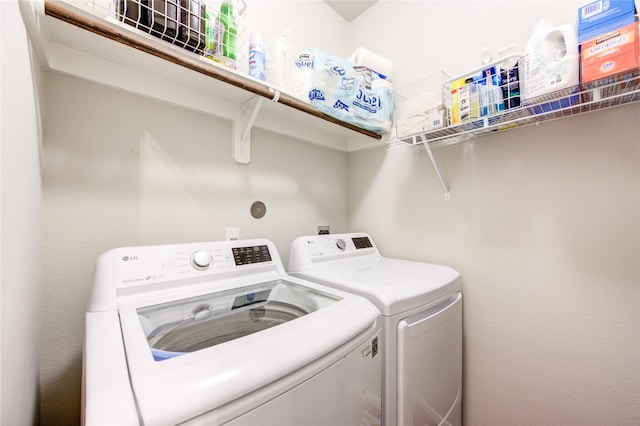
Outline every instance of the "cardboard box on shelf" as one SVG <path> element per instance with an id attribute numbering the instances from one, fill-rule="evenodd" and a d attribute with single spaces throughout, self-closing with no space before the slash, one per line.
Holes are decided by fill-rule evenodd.
<path id="1" fill-rule="evenodd" d="M 614 30 L 597 36 L 581 44 L 581 82 L 584 84 L 600 78 L 627 71 L 636 68 L 640 67 L 640 54 L 639 29 L 637 21 Z"/>
<path id="2" fill-rule="evenodd" d="M 589 3 L 579 8 L 577 19 L 578 42 L 581 43 L 594 38 L 600 34 L 607 33 L 634 22 L 634 15 L 637 13 L 634 0 L 598 0 Z"/>

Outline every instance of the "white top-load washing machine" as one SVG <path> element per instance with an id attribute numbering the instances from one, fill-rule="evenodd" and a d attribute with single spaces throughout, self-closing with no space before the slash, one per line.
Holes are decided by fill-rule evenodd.
<path id="1" fill-rule="evenodd" d="M 86 318 L 83 379 L 83 423 L 122 425 L 132 424 L 273 425 L 340 425 L 379 424 L 381 411 L 382 362 L 380 353 L 382 322 L 379 310 L 365 298 L 287 275 L 274 245 L 268 240 L 232 241 L 122 248 L 107 251 L 97 261 L 94 286 Z"/>
<path id="2" fill-rule="evenodd" d="M 462 299 L 460 274 L 450 267 L 384 257 L 380 253 L 370 236 L 364 233 L 317 235 L 297 238 L 292 243 L 288 270 L 290 274 L 368 297 L 381 311 L 384 322 L 383 341 L 384 374 L 383 389 L 383 416 L 385 425 L 461 425 L 462 363 Z"/>

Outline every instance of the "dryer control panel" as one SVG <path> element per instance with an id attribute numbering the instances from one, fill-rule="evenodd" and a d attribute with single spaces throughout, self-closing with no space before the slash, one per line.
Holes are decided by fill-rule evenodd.
<path id="1" fill-rule="evenodd" d="M 353 236 L 355 237 L 345 238 L 340 237 L 335 240 L 335 245 L 339 250 L 344 251 L 352 245 L 354 249 L 358 250 L 362 249 L 373 248 L 372 242 L 368 236 Z"/>
<path id="2" fill-rule="evenodd" d="M 365 236 L 366 237 L 353 237 L 352 240 L 356 249 L 361 249 L 372 248 L 373 246 L 369 237 Z"/>
<path id="3" fill-rule="evenodd" d="M 291 247 L 289 263 L 289 270 L 302 270 L 311 269 L 311 262 L 317 262 L 356 257 L 371 256 L 381 256 L 373 241 L 369 235 L 364 233 L 350 233 L 348 234 L 336 234 L 316 235 L 300 237 L 294 240 Z"/>

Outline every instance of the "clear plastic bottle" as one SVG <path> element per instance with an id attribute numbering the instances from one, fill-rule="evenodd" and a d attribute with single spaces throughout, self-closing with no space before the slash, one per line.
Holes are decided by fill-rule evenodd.
<path id="1" fill-rule="evenodd" d="M 464 85 L 459 92 L 460 112 L 460 118 L 462 122 L 479 118 L 480 116 L 480 105 L 478 83 L 472 77 L 466 79 Z"/>
<path id="2" fill-rule="evenodd" d="M 257 33 L 252 33 L 250 37 L 249 52 L 249 56 L 248 60 L 249 64 L 249 75 L 260 80 L 265 80 L 265 54 L 261 34 Z"/>
<path id="3" fill-rule="evenodd" d="M 208 58 L 213 60 L 216 52 L 216 29 L 217 15 L 215 11 L 209 6 L 205 6 L 205 41 L 204 56 Z"/>

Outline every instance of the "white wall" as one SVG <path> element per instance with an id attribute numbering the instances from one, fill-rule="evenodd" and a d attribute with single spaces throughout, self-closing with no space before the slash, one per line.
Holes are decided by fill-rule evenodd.
<path id="1" fill-rule="evenodd" d="M 462 273 L 465 298 L 464 327 L 464 419 L 466 425 L 614 424 L 629 425 L 640 423 L 640 277 L 640 106 L 638 104 L 487 136 L 434 151 L 451 189 L 451 200 L 447 202 L 426 153 L 379 149 L 351 153 L 348 159 L 350 229 L 370 232 L 386 255 L 451 265 Z M 353 45 L 371 45 L 399 65 L 394 77 L 402 85 L 441 69 L 456 75 L 478 65 L 482 45 L 501 47 L 508 43 L 525 44 L 535 21 L 545 13 L 554 17 L 558 23 L 572 23 L 577 2 L 388 2 L 375 5 L 354 21 L 350 35 Z M 384 31 L 364 32 L 383 20 L 386 28 L 403 28 L 402 36 L 391 37 Z"/>
<path id="2" fill-rule="evenodd" d="M 40 260 L 40 198 L 41 194 L 39 148 L 39 122 L 34 86 L 40 83 L 40 68 L 37 63 L 32 71 L 27 37 L 16 1 L 1 1 L 0 6 L 0 106 L 1 129 L 0 136 L 0 209 L 1 257 L 0 330 L 1 346 L 0 359 L 0 423 L 4 425 L 25 425 L 38 423 L 38 402 L 40 355 L 40 305 L 41 299 Z"/>

